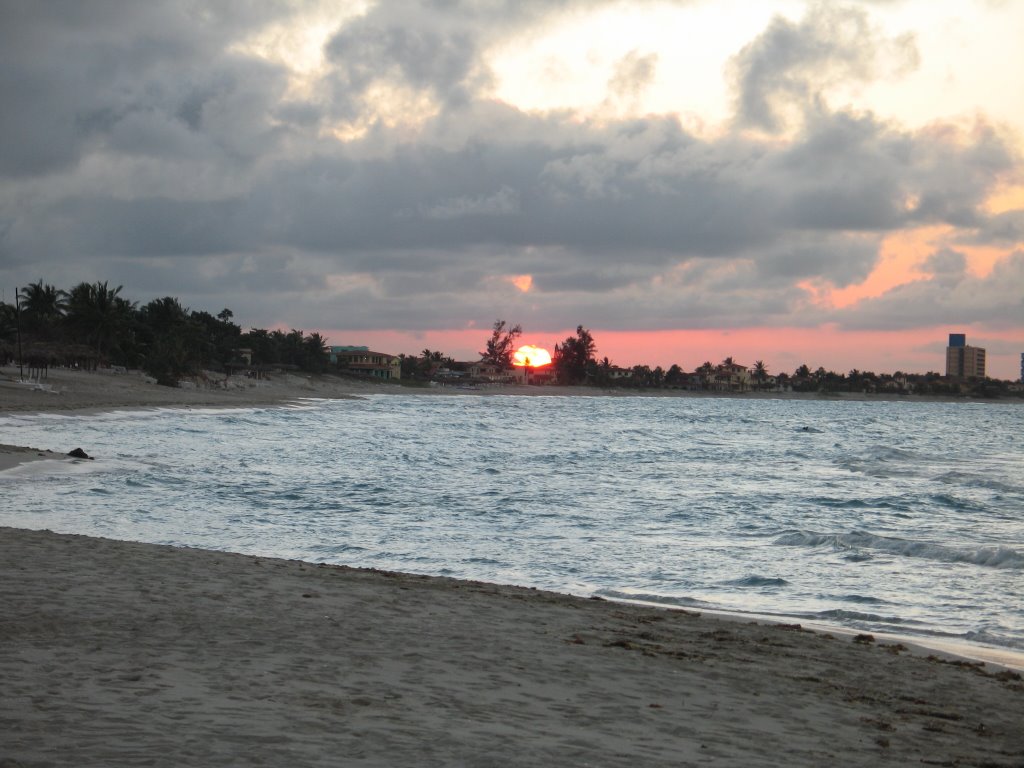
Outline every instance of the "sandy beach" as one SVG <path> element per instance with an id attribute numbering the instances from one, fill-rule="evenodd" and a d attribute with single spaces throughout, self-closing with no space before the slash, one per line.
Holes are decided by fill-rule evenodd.
<path id="1" fill-rule="evenodd" d="M 139 371 L 118 373 L 103 370 L 92 372 L 55 368 L 38 381 L 20 382 L 17 366 L 0 367 L 0 412 L 31 412 L 101 410 L 160 407 L 224 407 L 275 404 L 303 398 L 334 398 L 355 396 L 361 393 L 395 390 L 399 388 L 332 376 L 317 377 L 283 373 L 258 381 L 239 376 L 232 377 L 225 387 L 222 379 L 209 379 L 212 386 L 200 388 L 175 388 L 160 386 Z"/>
<path id="2" fill-rule="evenodd" d="M 534 590 L 4 528 L 0 530 L 0 677 L 5 683 L 0 705 L 0 766 L 127 765 L 605 766 L 754 765 L 764 766 L 877 765 L 1016 766 L 1024 764 L 1024 684 L 1016 673 L 922 657 L 877 641 L 557 595 Z"/>
<path id="3" fill-rule="evenodd" d="M 1017 671 L 907 647 L 895 640 L 579 598 L 520 588 L 14 529 L 0 527 L 0 768 L 77 765 L 654 766 L 704 765 L 755 766 L 881 765 L 1024 766 L 1024 682 Z M 55 371 L 38 388 L 0 374 L 0 411 L 17 412 L 273 404 L 308 397 L 350 397 L 371 392 L 407 391 L 332 378 L 281 377 L 263 385 L 222 390 L 174 390 L 149 384 L 136 375 Z M 0 471 L 34 460 L 77 461 L 63 454 L 78 445 L 0 446 Z"/>
<path id="4" fill-rule="evenodd" d="M 277 373 L 258 381 L 235 375 L 226 381 L 211 374 L 205 387 L 199 388 L 173 388 L 160 386 L 139 371 L 117 373 L 105 370 L 90 372 L 66 369 L 51 369 L 46 377 L 37 382 L 21 382 L 17 366 L 0 367 L 0 412 L 78 411 L 162 407 L 241 407 L 277 404 L 307 398 L 344 398 L 378 394 L 449 396 L 496 396 L 505 395 L 530 396 L 696 397 L 847 401 L 991 402 L 1024 405 L 1024 398 L 1010 398 L 993 401 L 971 401 L 960 398 L 852 393 L 749 392 L 742 393 L 698 392 L 683 390 L 637 390 L 621 387 L 608 389 L 580 386 L 545 386 L 489 385 L 477 387 L 440 386 L 412 386 L 340 376 Z"/>

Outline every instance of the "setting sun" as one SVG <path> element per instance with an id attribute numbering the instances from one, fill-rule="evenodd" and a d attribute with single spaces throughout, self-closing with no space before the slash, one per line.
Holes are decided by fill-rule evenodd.
<path id="1" fill-rule="evenodd" d="M 533 345 L 524 345 L 517 350 L 513 357 L 513 365 L 519 367 L 528 367 L 535 368 L 547 365 L 552 362 L 551 357 L 547 350 Z"/>

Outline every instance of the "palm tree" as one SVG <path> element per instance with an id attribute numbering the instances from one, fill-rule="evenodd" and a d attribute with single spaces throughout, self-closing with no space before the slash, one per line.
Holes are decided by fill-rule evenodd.
<path id="1" fill-rule="evenodd" d="M 169 296 L 158 299 L 154 299 L 144 306 L 141 311 L 147 324 L 156 329 L 165 329 L 187 322 L 189 310 L 181 305 L 178 299 Z"/>
<path id="2" fill-rule="evenodd" d="M 19 296 L 23 322 L 27 330 L 45 334 L 52 329 L 63 316 L 67 307 L 67 292 L 45 283 L 41 279 L 35 283 L 31 283 L 20 291 Z"/>
<path id="3" fill-rule="evenodd" d="M 98 356 L 102 356 L 109 341 L 127 326 L 136 305 L 119 296 L 122 286 L 111 289 L 105 281 L 92 284 L 83 282 L 74 287 L 68 295 L 67 305 L 68 309 L 67 321 L 73 332 L 82 337 L 86 343 L 94 345 Z"/>
<path id="4" fill-rule="evenodd" d="M 14 337 L 17 330 L 17 314 L 15 306 L 0 302 L 0 340 Z"/>
<path id="5" fill-rule="evenodd" d="M 601 386 L 608 386 L 611 382 L 611 370 L 612 364 L 609 358 L 606 355 L 597 365 L 595 373 L 595 383 Z"/>
<path id="6" fill-rule="evenodd" d="M 757 388 L 759 389 L 763 388 L 763 384 L 767 377 L 768 373 L 767 369 L 763 361 L 759 360 L 755 362 L 753 369 L 753 377 L 758 384 Z"/>
<path id="7" fill-rule="evenodd" d="M 318 332 L 313 332 L 304 340 L 305 362 L 304 369 L 317 373 L 322 373 L 326 371 L 329 359 L 329 352 L 326 341 Z"/>
<path id="8" fill-rule="evenodd" d="M 243 345 L 249 347 L 252 351 L 252 363 L 255 365 L 261 365 L 270 364 L 276 362 L 277 358 L 274 346 L 272 343 L 269 332 L 265 329 L 252 328 L 240 338 Z"/>
<path id="9" fill-rule="evenodd" d="M 711 377 L 715 368 L 710 361 L 706 361 L 695 371 L 699 376 L 699 382 L 701 389 L 707 388 L 711 382 Z"/>
<path id="10" fill-rule="evenodd" d="M 158 383 L 174 386 L 181 376 L 195 373 L 201 367 L 203 342 L 201 325 L 191 320 L 188 310 L 182 306 L 176 298 L 168 296 L 151 301 L 140 310 L 140 319 L 149 340 L 142 368 L 157 379 Z"/>

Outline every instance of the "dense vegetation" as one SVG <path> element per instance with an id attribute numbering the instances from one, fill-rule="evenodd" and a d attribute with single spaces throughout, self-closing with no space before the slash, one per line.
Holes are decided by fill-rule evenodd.
<path id="1" fill-rule="evenodd" d="M 330 358 L 325 339 L 317 332 L 252 329 L 243 333 L 226 307 L 216 315 L 184 308 L 175 297 L 156 298 L 143 306 L 120 295 L 122 287 L 111 288 L 107 282 L 81 283 L 66 291 L 39 281 L 20 290 L 16 306 L 0 302 L 0 359 L 22 359 L 38 365 L 115 365 L 142 369 L 162 383 L 174 386 L 181 379 L 206 371 L 259 370 L 274 367 L 314 373 L 328 372 Z M 854 369 L 844 374 L 801 365 L 792 373 L 771 374 L 762 360 L 747 369 L 727 357 L 717 366 L 708 361 L 689 373 L 676 364 L 666 369 L 644 365 L 622 368 L 596 356 L 597 346 L 591 331 L 579 325 L 575 334 L 556 345 L 552 357 L 553 381 L 562 384 L 643 389 L 678 389 L 732 391 L 790 390 L 799 392 L 916 394 L 983 397 L 1019 395 L 1008 382 L 988 379 L 959 382 L 932 372 L 924 374 L 878 374 Z M 399 354 L 402 382 L 426 384 L 442 375 L 465 375 L 470 363 L 459 363 L 437 350 L 424 349 L 419 355 Z M 480 359 L 503 369 L 508 368 L 522 329 L 497 319 Z M 22 350 L 17 349 L 19 326 Z"/>
<path id="2" fill-rule="evenodd" d="M 324 340 L 319 334 L 293 330 L 288 333 L 253 328 L 244 333 L 232 320 L 232 310 L 224 309 L 215 316 L 207 312 L 188 310 L 174 297 L 157 298 L 142 306 L 120 295 L 122 287 L 111 288 L 107 282 L 81 283 L 66 291 L 39 281 L 21 290 L 15 305 L 0 303 L 0 355 L 10 360 L 19 356 L 17 348 L 18 326 L 21 332 L 21 356 L 31 363 L 49 365 L 116 365 L 142 369 L 162 383 L 174 386 L 179 379 L 205 370 L 220 371 L 238 368 L 282 367 L 317 373 L 327 371 L 329 357 Z M 251 361 L 240 359 L 240 349 L 251 349 Z"/>

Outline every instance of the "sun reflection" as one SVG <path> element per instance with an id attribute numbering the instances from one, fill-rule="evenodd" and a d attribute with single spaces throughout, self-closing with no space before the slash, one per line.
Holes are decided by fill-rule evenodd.
<path id="1" fill-rule="evenodd" d="M 535 368 L 547 365 L 552 362 L 551 357 L 547 350 L 533 345 L 524 345 L 517 350 L 513 357 L 513 365 L 519 367 L 524 367 Z"/>

